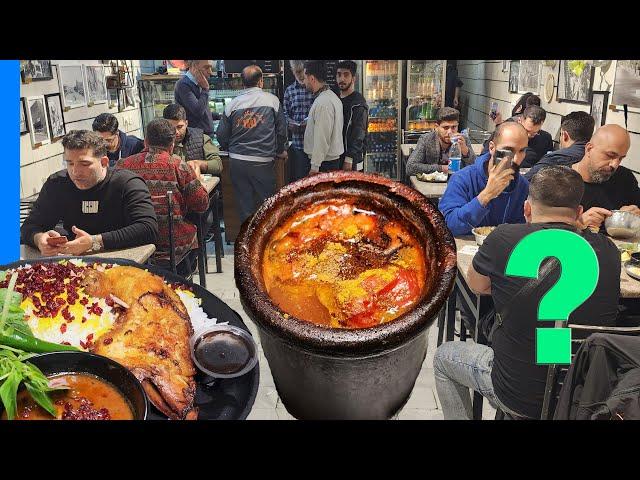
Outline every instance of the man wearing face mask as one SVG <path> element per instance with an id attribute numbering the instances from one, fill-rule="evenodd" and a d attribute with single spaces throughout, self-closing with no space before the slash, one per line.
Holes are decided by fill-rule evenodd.
<path id="1" fill-rule="evenodd" d="M 612 210 L 621 210 L 640 215 L 640 189 L 633 173 L 628 169 L 620 165 L 630 147 L 630 137 L 628 132 L 622 127 L 618 125 L 606 125 L 599 128 L 585 147 L 585 156 L 578 162 L 573 164 L 572 168 L 580 174 L 585 184 L 585 190 L 581 203 L 585 211 L 581 218 L 581 223 L 593 230 L 601 229 L 606 218 L 612 214 Z"/>
<path id="2" fill-rule="evenodd" d="M 518 173 L 524 157 L 528 141 L 527 133 L 523 126 L 516 122 L 505 122 L 497 127 L 494 137 L 489 143 L 489 152 L 478 157 L 473 165 L 461 170 L 451 177 L 446 190 L 438 205 L 445 218 L 448 227 L 454 236 L 469 235 L 473 228 L 481 226 L 493 226 L 505 223 L 524 223 L 523 207 L 528 191 L 528 181 Z M 496 157 L 499 150 L 501 154 L 506 150 L 507 156 L 503 158 Z"/>
<path id="3" fill-rule="evenodd" d="M 33 208 L 21 228 L 21 243 L 37 248 L 44 256 L 67 255 L 78 255 L 86 252 L 129 247 L 155 243 L 158 235 L 158 224 L 148 188 L 143 179 L 129 171 L 108 168 L 107 146 L 99 133 L 85 130 L 72 130 L 62 140 L 64 151 L 63 155 L 67 168 L 50 176 L 43 186 Z M 75 238 L 61 245 L 51 245 L 51 238 L 62 236 L 54 228 L 61 220 L 65 231 L 75 234 Z"/>
<path id="4" fill-rule="evenodd" d="M 357 66 L 353 60 L 344 60 L 337 63 L 336 79 L 343 107 L 343 139 L 345 152 L 340 157 L 342 169 L 347 170 L 363 170 L 364 164 L 363 160 L 364 146 L 367 130 L 368 116 L 368 106 L 363 95 L 355 91 L 355 86 Z"/>
<path id="5" fill-rule="evenodd" d="M 459 119 L 459 111 L 449 107 L 445 107 L 438 110 L 436 121 L 437 126 L 434 130 L 428 132 L 421 136 L 415 148 L 407 161 L 406 170 L 408 176 L 415 175 L 419 173 L 448 172 L 448 156 L 453 138 L 457 138 L 462 155 L 463 166 L 471 165 L 476 161 L 476 156 L 471 147 L 471 142 L 468 136 L 458 133 Z"/>

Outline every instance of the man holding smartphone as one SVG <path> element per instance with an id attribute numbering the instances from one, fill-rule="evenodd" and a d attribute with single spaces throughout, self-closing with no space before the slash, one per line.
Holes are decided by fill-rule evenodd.
<path id="1" fill-rule="evenodd" d="M 489 151 L 476 159 L 475 163 L 452 176 L 439 205 L 448 226 L 454 236 L 469 235 L 473 228 L 481 226 L 494 226 L 504 223 L 525 223 L 523 208 L 528 192 L 528 182 L 519 173 L 520 166 L 525 157 L 528 140 L 527 132 L 523 126 L 516 122 L 506 122 L 497 127 L 494 137 L 489 143 Z"/>
<path id="2" fill-rule="evenodd" d="M 212 75 L 213 71 L 213 66 L 211 60 L 186 60 L 190 70 L 176 83 L 174 92 L 175 102 L 184 107 L 186 111 L 189 124 L 192 128 L 198 128 L 203 130 L 206 135 L 213 136 L 214 132 L 213 118 L 211 110 L 209 107 L 209 79 Z"/>

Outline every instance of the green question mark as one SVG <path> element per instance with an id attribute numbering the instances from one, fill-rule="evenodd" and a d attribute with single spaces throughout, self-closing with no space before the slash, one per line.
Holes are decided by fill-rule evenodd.
<path id="1" fill-rule="evenodd" d="M 558 229 L 547 229 L 531 233 L 520 241 L 510 255 L 504 275 L 537 278 L 542 261 L 549 257 L 557 258 L 561 266 L 561 275 L 557 282 L 541 299 L 538 309 L 538 320 L 544 321 L 553 320 L 568 320 L 569 315 L 590 297 L 595 290 L 599 276 L 599 265 L 597 257 L 592 247 L 582 236 L 570 231 Z M 536 364 L 571 364 L 571 328 L 536 328 Z"/>

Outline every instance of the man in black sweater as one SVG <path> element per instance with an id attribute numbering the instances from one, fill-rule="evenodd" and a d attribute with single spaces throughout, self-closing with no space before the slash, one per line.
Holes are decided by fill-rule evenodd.
<path id="1" fill-rule="evenodd" d="M 340 96 L 343 106 L 343 114 L 344 118 L 343 131 L 344 152 L 341 156 L 341 168 L 345 170 L 363 170 L 364 151 L 368 120 L 368 106 L 365 99 L 361 93 L 355 91 L 355 87 L 357 64 L 351 60 L 343 60 L 338 63 L 336 71 L 336 79 L 340 92 Z"/>
<path id="2" fill-rule="evenodd" d="M 584 157 L 586 143 L 590 141 L 594 128 L 595 120 L 589 113 L 580 111 L 570 113 L 563 117 L 560 128 L 560 149 L 547 154 L 540 159 L 525 175 L 525 179 L 529 180 L 542 168 L 552 165 L 558 165 L 569 166 L 580 161 Z"/>
<path id="3" fill-rule="evenodd" d="M 612 214 L 611 210 L 625 210 L 640 216 L 640 190 L 637 179 L 630 170 L 620 165 L 630 147 L 630 137 L 627 131 L 621 126 L 612 124 L 600 127 L 594 134 L 591 140 L 586 144 L 584 157 L 578 162 L 573 164 L 572 168 L 580 174 L 585 184 L 585 189 L 581 204 L 584 210 L 581 220 L 582 224 L 596 231 L 602 228 L 604 220 Z"/>
<path id="4" fill-rule="evenodd" d="M 21 243 L 37 248 L 46 256 L 54 256 L 58 254 L 79 255 L 89 251 L 123 248 L 155 243 L 158 235 L 158 224 L 148 188 L 144 180 L 128 170 L 116 170 L 108 168 L 107 146 L 98 133 L 85 130 L 73 130 L 63 138 L 64 158 L 67 168 L 50 176 L 44 184 L 31 212 L 21 228 Z M 74 240 L 58 245 L 50 238 L 62 236 L 54 228 L 61 219 L 66 231 L 75 235 Z"/>

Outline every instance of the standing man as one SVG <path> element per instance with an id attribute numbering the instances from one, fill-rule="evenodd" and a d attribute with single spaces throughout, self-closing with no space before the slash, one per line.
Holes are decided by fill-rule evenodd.
<path id="1" fill-rule="evenodd" d="M 341 168 L 345 170 L 363 170 L 364 151 L 368 120 L 368 106 L 363 95 L 355 91 L 355 86 L 357 66 L 353 60 L 344 60 L 339 62 L 337 66 L 336 77 L 343 108 L 343 132 L 344 152 L 340 158 L 342 164 Z"/>
<path id="2" fill-rule="evenodd" d="M 457 60 L 447 60 L 446 69 L 445 92 L 445 100 L 444 107 L 451 107 L 459 110 L 459 98 L 460 88 L 465 84 L 459 79 L 457 67 Z"/>
<path id="3" fill-rule="evenodd" d="M 102 113 L 95 118 L 92 125 L 92 130 L 96 132 L 105 140 L 107 147 L 107 156 L 109 160 L 109 167 L 113 167 L 118 160 L 138 153 L 144 149 L 144 141 L 134 136 L 129 136 L 124 132 L 119 130 L 119 124 L 117 118 L 112 113 Z"/>
<path id="4" fill-rule="evenodd" d="M 213 66 L 211 60 L 187 60 L 188 70 L 184 77 L 179 80 L 175 86 L 174 96 L 176 102 L 185 108 L 189 124 L 193 127 L 202 129 L 205 134 L 212 136 L 214 132 L 212 112 L 209 107 L 209 80 L 213 71 Z"/>
<path id="5" fill-rule="evenodd" d="M 186 117 L 186 112 L 184 108 L 178 104 L 174 103 L 164 108 L 163 113 L 163 118 L 169 121 L 176 131 L 175 143 L 173 154 L 178 156 L 192 167 L 199 179 L 201 173 L 207 173 L 213 175 L 220 175 L 223 167 L 218 148 L 213 142 L 210 136 L 206 134 L 200 129 L 189 126 Z"/>
<path id="6" fill-rule="evenodd" d="M 290 60 L 290 66 L 296 80 L 286 88 L 284 95 L 284 114 L 291 137 L 292 142 L 289 149 L 290 181 L 295 181 L 308 175 L 310 168 L 310 160 L 308 155 L 304 151 L 304 135 L 309 114 L 314 98 L 313 93 L 306 89 L 304 83 L 304 60 Z"/>
<path id="7" fill-rule="evenodd" d="M 217 130 L 217 139 L 223 149 L 229 151 L 230 165 L 230 175 L 234 190 L 234 195 L 239 208 L 240 221 L 243 222 L 254 213 L 263 201 L 275 193 L 276 181 L 274 167 L 274 157 L 287 158 L 285 144 L 287 139 L 286 122 L 279 100 L 276 96 L 262 90 L 264 84 L 262 70 L 257 65 L 249 65 L 242 70 L 242 81 L 246 90 L 226 105 Z"/>
<path id="8" fill-rule="evenodd" d="M 344 151 L 342 135 L 343 129 L 343 110 L 342 103 L 336 94 L 332 91 L 326 83 L 326 62 L 319 60 L 306 61 L 304 66 L 305 74 L 305 87 L 314 94 L 315 98 L 309 114 L 309 118 L 304 138 L 304 151 L 310 156 L 311 164 L 310 171 L 316 173 L 340 169 L 340 156 Z"/>

